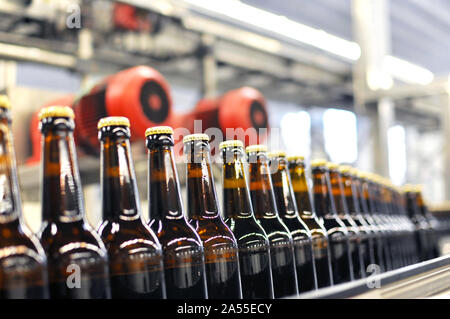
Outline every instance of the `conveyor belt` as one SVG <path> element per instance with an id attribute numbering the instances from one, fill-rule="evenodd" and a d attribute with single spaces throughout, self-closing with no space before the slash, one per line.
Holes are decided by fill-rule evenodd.
<path id="1" fill-rule="evenodd" d="M 333 299 L 348 298 L 365 298 L 382 299 L 405 298 L 450 298 L 450 255 L 441 257 L 377 275 L 372 275 L 368 278 L 362 279 L 349 283 L 342 284 L 312 292 L 305 293 L 291 298 L 329 298 Z"/>

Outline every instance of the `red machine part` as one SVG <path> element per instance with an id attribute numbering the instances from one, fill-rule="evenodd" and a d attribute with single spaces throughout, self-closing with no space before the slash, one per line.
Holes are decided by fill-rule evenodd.
<path id="1" fill-rule="evenodd" d="M 33 114 L 30 124 L 29 131 L 32 148 L 32 156 L 28 159 L 26 163 L 31 165 L 40 162 L 41 150 L 41 134 L 39 130 L 39 119 L 38 115 L 40 110 L 45 107 L 55 105 L 62 105 L 71 106 L 74 99 L 74 95 L 67 95 L 54 100 L 49 101 Z"/>
<path id="2" fill-rule="evenodd" d="M 113 15 L 114 25 L 118 28 L 126 30 L 137 31 L 150 31 L 152 27 L 150 20 L 144 17 L 139 14 L 139 9 L 133 6 L 127 4 L 115 3 L 114 6 Z"/>
<path id="3" fill-rule="evenodd" d="M 186 117 L 185 127 L 192 132 L 194 127 L 194 120 L 202 120 L 202 127 L 203 131 L 209 128 L 216 127 L 221 129 L 224 138 L 232 139 L 236 138 L 242 140 L 246 145 L 259 143 L 263 142 L 269 128 L 265 99 L 259 91 L 250 87 L 244 87 L 227 92 L 218 98 L 212 99 L 203 99 L 199 101 L 191 114 Z M 227 129 L 233 129 L 234 136 L 226 136 Z M 248 130 L 252 128 L 256 130 Z"/>
<path id="4" fill-rule="evenodd" d="M 119 72 L 106 78 L 91 89 L 88 93 L 84 95 L 74 104 L 75 118 L 76 123 L 75 136 L 76 143 L 87 153 L 93 155 L 98 155 L 100 146 L 97 135 L 97 123 L 100 118 L 108 116 L 124 116 L 130 119 L 132 140 L 144 139 L 145 130 L 149 127 L 157 125 L 169 125 L 172 111 L 172 100 L 168 83 L 158 71 L 148 66 L 137 66 Z"/>

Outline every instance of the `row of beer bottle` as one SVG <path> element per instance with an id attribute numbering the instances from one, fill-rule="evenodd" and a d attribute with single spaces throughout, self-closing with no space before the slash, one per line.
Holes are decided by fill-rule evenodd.
<path id="1" fill-rule="evenodd" d="M 346 191 L 346 178 L 352 178 L 344 169 L 338 172 L 334 166 L 320 161 L 313 163 L 315 214 L 310 202 L 302 158 L 286 158 L 285 153 L 267 154 L 264 146 L 251 146 L 247 148 L 250 178 L 246 180 L 243 146 L 239 141 L 222 142 L 225 224 L 221 217 L 211 171 L 208 138 L 205 134 L 194 134 L 184 138 L 187 163 L 188 223 L 183 211 L 176 169 L 174 164 L 172 130 L 168 127 L 149 128 L 146 133 L 146 141 L 149 152 L 149 203 L 150 225 L 145 225 L 141 219 L 135 176 L 129 148 L 129 123 L 126 118 L 104 118 L 98 124 L 102 150 L 101 169 L 103 221 L 97 233 L 85 222 L 81 189 L 72 134 L 74 123 L 72 109 L 65 107 L 45 108 L 40 115 L 40 126 L 43 137 L 43 178 L 42 199 L 43 227 L 39 234 L 41 244 L 25 231 L 20 216 L 20 203 L 10 128 L 9 107 L 0 106 L 0 118 L 5 122 L 3 140 L 5 186 L 2 217 L 2 246 L 8 247 L 9 255 L 4 255 L 0 274 L 2 297 L 108 298 L 113 297 L 138 298 L 278 298 L 362 277 L 369 262 L 386 262 L 384 253 L 387 230 L 382 234 L 382 223 L 375 220 L 376 212 L 353 209 L 350 202 L 355 206 L 371 203 L 366 180 L 361 182 L 361 195 L 354 184 Z M 17 252 L 16 237 L 27 243 L 28 252 Z M 395 265 L 400 266 L 414 261 L 412 250 L 410 258 Z M 405 245 L 409 243 L 402 234 L 397 234 Z M 7 233 L 14 241 L 7 241 Z"/>

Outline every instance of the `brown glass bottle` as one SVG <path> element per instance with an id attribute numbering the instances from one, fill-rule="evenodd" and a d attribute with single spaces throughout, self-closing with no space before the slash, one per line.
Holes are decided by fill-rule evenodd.
<path id="1" fill-rule="evenodd" d="M 209 137 L 205 134 L 194 134 L 185 136 L 183 140 L 186 162 L 188 217 L 190 222 L 202 240 L 205 256 L 206 281 L 209 299 L 241 299 L 242 295 L 239 268 L 238 248 L 236 240 L 232 232 L 223 221 L 220 212 L 211 167 Z"/>
<path id="2" fill-rule="evenodd" d="M 1 191 L 0 220 L 0 299 L 45 299 L 49 297 L 47 282 L 47 260 L 43 249 L 37 238 L 28 229 L 22 219 L 22 210 L 20 193 L 17 176 L 16 163 L 11 126 L 10 103 L 6 96 L 0 95 L 0 187 Z"/>
<path id="3" fill-rule="evenodd" d="M 353 179 L 352 180 L 361 212 L 364 218 L 367 222 L 371 229 L 374 235 L 373 246 L 374 244 L 374 264 L 379 266 L 382 272 L 386 270 L 383 249 L 385 238 L 385 233 L 372 217 L 371 213 L 369 211 L 368 195 L 366 190 L 363 190 L 361 178 L 362 174 L 355 169 L 352 172 Z"/>
<path id="4" fill-rule="evenodd" d="M 220 146 L 223 162 L 223 210 L 225 223 L 232 231 L 237 241 L 239 252 L 239 261 L 243 299 L 254 299 L 258 298 L 269 299 L 274 299 L 270 253 L 270 248 L 269 241 L 265 232 L 256 220 L 254 215 L 247 183 L 244 161 L 244 156 L 243 143 L 236 140 L 222 142 Z"/>
<path id="5" fill-rule="evenodd" d="M 348 166 L 340 166 L 339 170 L 341 174 L 343 187 L 343 192 L 349 213 L 352 218 L 355 222 L 358 228 L 361 240 L 361 245 L 363 252 L 363 274 L 365 277 L 366 271 L 368 266 L 375 263 L 374 244 L 375 234 L 365 219 L 361 212 L 357 196 L 357 192 L 353 183 L 352 168 Z"/>
<path id="6" fill-rule="evenodd" d="M 250 193 L 255 216 L 257 220 L 265 231 L 269 239 L 271 254 L 272 273 L 275 298 L 279 298 L 298 294 L 297 279 L 294 256 L 293 241 L 288 228 L 282 221 L 278 214 L 275 201 L 275 197 L 270 177 L 270 173 L 266 151 L 266 147 L 262 145 L 253 145 L 246 148 L 248 156 L 250 179 Z"/>
<path id="7" fill-rule="evenodd" d="M 353 268 L 347 228 L 337 215 L 333 197 L 332 198 L 329 173 L 324 160 L 316 160 L 311 162 L 313 181 L 313 185 L 314 203 L 316 212 L 324 227 L 327 231 L 330 245 L 331 257 L 331 263 L 333 271 L 333 280 L 335 284 L 346 282 L 353 280 Z"/>
<path id="8" fill-rule="evenodd" d="M 166 297 L 164 279 L 162 250 L 156 235 L 142 220 L 136 178 L 130 150 L 130 125 L 128 119 L 123 117 L 108 117 L 100 120 L 98 124 L 99 138 L 101 145 L 101 177 L 103 221 L 98 230 L 108 251 L 111 288 L 112 298 L 143 299 L 160 299 Z"/>
<path id="9" fill-rule="evenodd" d="M 349 241 L 350 252 L 353 268 L 353 273 L 354 279 L 359 279 L 365 276 L 363 257 L 366 251 L 366 247 L 362 243 L 362 238 L 358 226 L 349 213 L 346 200 L 345 201 L 342 177 L 338 169 L 338 165 L 333 163 L 326 163 L 329 170 L 331 190 L 335 205 L 337 214 L 339 218 L 347 228 Z"/>
<path id="10" fill-rule="evenodd" d="M 425 257 L 427 260 L 439 257 L 439 250 L 437 242 L 437 234 L 436 230 L 437 226 L 435 221 L 429 211 L 427 206 L 423 200 L 422 191 L 420 187 L 416 187 L 417 197 L 417 204 L 421 218 L 424 220 L 425 225 L 428 234 L 427 238 L 428 242 L 427 252 Z"/>
<path id="11" fill-rule="evenodd" d="M 277 170 L 272 174 L 270 174 L 273 186 L 278 212 L 282 220 L 289 230 L 293 239 L 294 245 L 294 253 L 296 268 L 299 293 L 317 289 L 317 282 L 312 243 L 312 238 L 311 233 L 304 222 L 300 219 L 295 202 L 288 167 L 288 163 L 284 152 L 272 152 L 268 154 L 271 165 L 277 165 Z"/>
<path id="12" fill-rule="evenodd" d="M 291 181 L 297 208 L 301 219 L 307 226 L 311 233 L 314 259 L 318 286 L 320 288 L 333 285 L 333 279 L 331 265 L 331 258 L 329 248 L 328 236 L 326 231 L 323 226 L 319 221 L 312 206 L 310 195 L 306 179 L 305 170 L 304 158 L 300 156 L 290 156 L 288 158 Z"/>
<path id="13" fill-rule="evenodd" d="M 51 298 L 87 299 L 104 298 L 110 298 L 110 290 L 107 251 L 100 237 L 91 227 L 85 219 L 82 189 L 76 159 L 76 152 L 73 138 L 74 122 L 73 111 L 68 107 L 47 107 L 40 112 L 40 129 L 43 136 L 42 165 L 42 187 L 41 191 L 43 223 L 40 233 L 40 239 L 48 258 L 49 283 Z"/>
<path id="14" fill-rule="evenodd" d="M 380 199 L 379 194 L 376 193 L 372 183 L 370 181 L 368 175 L 364 173 L 360 173 L 360 179 L 363 199 L 367 204 L 368 210 L 371 217 L 375 223 L 379 228 L 383 234 L 382 239 L 382 244 L 380 247 L 385 271 L 393 270 L 391 247 L 393 245 L 392 232 L 391 228 L 386 222 L 386 220 L 382 217 L 381 212 Z"/>
<path id="15" fill-rule="evenodd" d="M 146 134 L 146 144 L 149 150 L 149 182 L 148 189 L 150 226 L 156 234 L 162 246 L 164 261 L 164 270 L 167 298 L 172 299 L 203 299 L 208 297 L 206 283 L 203 245 L 200 238 L 194 229 L 186 220 L 183 209 L 178 176 L 174 160 L 173 148 L 174 144 L 172 128 L 160 126 L 147 129 Z"/>

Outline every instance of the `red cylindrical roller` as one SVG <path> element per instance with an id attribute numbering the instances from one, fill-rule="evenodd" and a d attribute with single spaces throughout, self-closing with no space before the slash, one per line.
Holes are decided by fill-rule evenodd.
<path id="1" fill-rule="evenodd" d="M 145 130 L 149 127 L 157 125 L 167 125 L 172 111 L 172 100 L 169 85 L 161 74 L 153 68 L 146 66 L 139 66 L 124 70 L 106 78 L 79 99 L 74 106 L 76 126 L 75 137 L 77 144 L 83 148 L 88 154 L 99 155 L 99 144 L 97 136 L 97 123 L 100 118 L 107 116 L 124 116 L 130 119 L 132 140 L 144 139 Z"/>
<path id="2" fill-rule="evenodd" d="M 228 137 L 242 139 L 247 145 L 250 143 L 260 143 L 265 134 L 259 130 L 269 128 L 265 99 L 262 94 L 256 89 L 249 87 L 243 87 L 228 92 L 216 99 L 203 99 L 198 102 L 192 114 L 192 120 L 202 120 L 202 128 L 204 132 L 207 128 L 215 127 L 220 128 L 224 135 L 224 140 L 226 137 L 226 132 L 227 128 L 234 129 L 237 135 Z M 251 133 L 250 128 L 256 129 L 256 134 Z"/>

